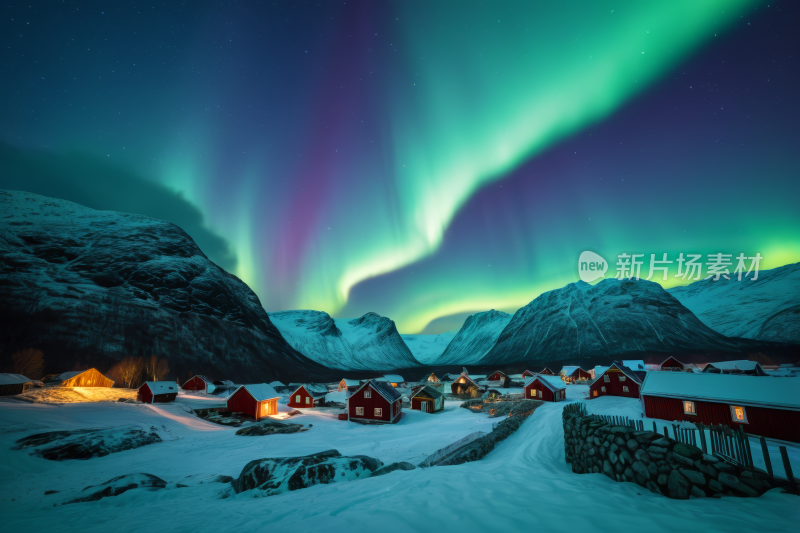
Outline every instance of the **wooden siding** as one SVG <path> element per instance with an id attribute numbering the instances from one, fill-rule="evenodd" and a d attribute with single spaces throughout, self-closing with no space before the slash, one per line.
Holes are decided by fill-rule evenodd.
<path id="1" fill-rule="evenodd" d="M 256 418 L 257 421 L 262 417 L 268 415 L 277 414 L 277 398 L 270 399 L 257 402 L 244 387 L 241 387 L 228 399 L 227 404 L 228 411 L 232 413 L 239 413 Z"/>
<path id="2" fill-rule="evenodd" d="M 618 396 L 635 398 L 639 398 L 639 384 L 631 378 L 615 368 L 609 368 L 594 384 L 590 386 L 590 398 L 605 396 Z M 628 386 L 628 392 L 623 392 L 623 386 Z M 606 382 L 604 376 L 609 376 L 609 382 Z M 620 381 L 621 376 L 626 380 Z M 602 387 L 606 388 L 605 392 L 602 391 Z"/>
<path id="3" fill-rule="evenodd" d="M 646 417 L 672 421 L 683 421 L 698 422 L 709 425 L 726 424 L 734 430 L 742 426 L 747 433 L 781 440 L 800 443 L 800 412 L 760 407 L 745 406 L 745 412 L 748 423 L 742 424 L 733 420 L 730 408 L 735 403 L 719 403 L 685 399 L 695 402 L 696 415 L 685 414 L 683 410 L 682 399 L 643 395 Z"/>
<path id="4" fill-rule="evenodd" d="M 444 402 L 443 398 L 434 399 L 430 397 L 424 392 L 423 392 L 416 396 L 411 399 L 411 410 L 422 410 L 421 407 L 422 402 L 429 402 L 429 412 L 437 412 L 443 410 L 444 406 Z"/>
<path id="5" fill-rule="evenodd" d="M 402 410 L 402 398 L 391 404 L 373 388 L 369 385 L 352 394 L 348 400 L 348 413 L 350 418 L 363 419 L 381 421 L 388 423 L 394 422 Z M 364 410 L 362 415 L 356 415 L 356 407 L 363 407 Z M 380 417 L 375 415 L 375 408 L 382 409 Z M 372 394 L 369 399 L 364 396 L 368 390 Z"/>
<path id="6" fill-rule="evenodd" d="M 185 390 L 200 391 L 206 391 L 206 382 L 198 376 L 194 376 L 194 377 L 187 381 L 181 388 Z"/>
<path id="7" fill-rule="evenodd" d="M 561 400 L 559 392 L 565 389 L 558 389 L 555 393 L 536 379 L 525 387 L 524 397 L 527 399 L 532 399 L 534 398 L 552 402 L 559 401 Z M 542 391 L 542 397 L 531 395 L 532 391 Z"/>
<path id="8" fill-rule="evenodd" d="M 297 391 L 293 392 L 287 405 L 294 408 L 311 408 L 320 405 L 324 399 L 324 398 L 315 399 L 308 393 L 304 387 L 302 387 Z M 296 396 L 300 396 L 300 402 L 296 401 Z"/>
<path id="9" fill-rule="evenodd" d="M 115 382 L 102 375 L 97 369 L 92 368 L 62 382 L 59 386 L 66 387 L 112 387 Z"/>
<path id="10" fill-rule="evenodd" d="M 670 357 L 660 365 L 660 370 L 676 368 L 684 369 L 684 365 L 676 360 L 674 357 Z"/>
<path id="11" fill-rule="evenodd" d="M 0 385 L 0 396 L 16 395 L 24 392 L 33 386 L 31 382 L 26 382 L 24 383 L 17 383 L 4 385 Z"/>
<path id="12" fill-rule="evenodd" d="M 149 386 L 145 383 L 138 389 L 137 396 L 137 400 L 143 403 L 165 403 L 175 401 L 178 393 L 171 393 L 159 394 L 154 396 Z"/>

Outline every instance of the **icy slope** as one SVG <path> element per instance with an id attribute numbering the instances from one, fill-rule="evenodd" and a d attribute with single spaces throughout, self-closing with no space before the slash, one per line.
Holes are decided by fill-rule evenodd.
<path id="1" fill-rule="evenodd" d="M 436 335 L 425 335 L 401 334 L 401 337 L 409 348 L 413 355 L 421 364 L 426 365 L 430 364 L 442 354 L 456 334 L 456 332 L 449 331 Z"/>
<path id="2" fill-rule="evenodd" d="M 357 319 L 334 319 L 324 312 L 307 310 L 270 313 L 271 320 L 293 348 L 322 365 L 334 369 L 383 371 L 420 366 L 399 334 L 392 320 L 374 313 L 368 313 Z"/>
<path id="3" fill-rule="evenodd" d="M 511 320 L 512 315 L 499 311 L 491 310 L 469 316 L 461 328 L 441 355 L 429 364 L 434 365 L 459 365 L 474 364 L 481 360 L 494 345 L 501 333 Z"/>
<path id="4" fill-rule="evenodd" d="M 752 281 L 752 275 L 739 281 L 733 275 L 729 281 L 721 277 L 717 282 L 711 279 L 697 281 L 687 286 L 668 289 L 669 293 L 677 299 L 709 327 L 726 336 L 781 342 L 800 343 L 800 262 L 769 270 L 760 271 L 756 280 Z"/>
<path id="5" fill-rule="evenodd" d="M 737 344 L 709 328 L 658 284 L 642 280 L 628 280 L 606 279 L 593 286 L 581 281 L 541 295 L 526 306 L 518 310 L 498 338 L 496 344 L 477 364 L 484 365 L 536 360 L 542 361 L 610 355 L 633 351 L 736 350 Z"/>
<path id="6" fill-rule="evenodd" d="M 129 355 L 156 355 L 167 358 L 173 374 L 186 377 L 191 373 L 200 373 L 220 379 L 250 382 L 262 380 L 325 378 L 330 372 L 292 349 L 272 324 L 255 294 L 240 280 L 211 262 L 184 231 L 173 224 L 139 215 L 91 209 L 69 202 L 18 191 L 0 191 L 0 336 L 4 358 L 24 347 L 42 348 L 48 374 L 69 370 L 79 364 L 105 371 L 116 361 Z"/>

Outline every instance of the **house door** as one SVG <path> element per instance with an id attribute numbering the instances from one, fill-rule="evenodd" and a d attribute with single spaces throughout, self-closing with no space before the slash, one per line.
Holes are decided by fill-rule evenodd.
<path id="1" fill-rule="evenodd" d="M 429 402 L 425 401 L 422 401 L 421 404 L 421 408 L 422 412 L 427 413 L 429 412 Z"/>

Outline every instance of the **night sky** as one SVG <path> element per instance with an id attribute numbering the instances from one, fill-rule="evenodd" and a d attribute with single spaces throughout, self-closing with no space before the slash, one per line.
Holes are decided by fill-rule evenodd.
<path id="1" fill-rule="evenodd" d="M 0 7 L 0 188 L 26 190 L 99 208 L 141 213 L 183 226 L 210 258 L 254 288 L 267 310 L 318 309 L 343 318 L 374 311 L 394 319 L 402 333 L 437 332 L 458 328 L 467 314 L 494 308 L 512 312 L 541 293 L 578 280 L 577 262 L 581 251 L 592 250 L 614 264 L 619 253 L 644 253 L 646 273 L 650 254 L 762 254 L 761 270 L 800 261 L 800 71 L 798 67 L 800 2 L 739 0 L 530 2 L 411 1 L 385 2 L 111 2 L 12 2 Z M 665 287 L 686 283 L 674 263 Z"/>

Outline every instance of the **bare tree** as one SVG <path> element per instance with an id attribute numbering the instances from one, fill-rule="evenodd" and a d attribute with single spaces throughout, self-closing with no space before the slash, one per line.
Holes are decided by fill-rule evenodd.
<path id="1" fill-rule="evenodd" d="M 12 373 L 24 375 L 26 378 L 37 380 L 42 377 L 43 359 L 43 351 L 32 348 L 28 348 L 16 352 L 12 357 Z"/>
<path id="2" fill-rule="evenodd" d="M 166 377 L 170 369 L 167 360 L 159 358 L 155 355 L 152 355 L 144 360 L 144 373 L 147 379 L 154 381 L 160 381 Z"/>
<path id="3" fill-rule="evenodd" d="M 142 358 L 126 357 L 113 366 L 109 372 L 110 378 L 115 380 L 115 382 L 120 384 L 125 388 L 132 388 L 139 384 L 142 379 L 144 372 L 144 362 Z"/>

